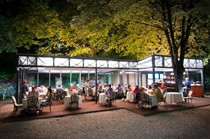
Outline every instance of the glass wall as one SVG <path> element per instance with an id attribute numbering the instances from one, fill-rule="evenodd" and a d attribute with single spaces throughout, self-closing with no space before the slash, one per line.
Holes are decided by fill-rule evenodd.
<path id="1" fill-rule="evenodd" d="M 32 84 L 37 86 L 39 85 L 43 85 L 47 87 L 50 86 L 53 88 L 55 88 L 59 85 L 61 85 L 62 88 L 69 88 L 69 87 L 71 83 L 75 85 L 76 87 L 80 82 L 80 73 L 62 73 L 62 72 L 57 73 L 53 73 L 47 72 L 49 73 L 28 73 L 27 76 L 29 83 L 30 87 Z M 103 85 L 104 82 L 108 82 L 108 83 L 112 84 L 113 78 L 113 73 L 98 73 L 98 83 L 102 85 Z M 95 73 L 81 73 L 81 85 L 84 86 L 84 84 L 88 78 L 90 81 L 90 86 L 93 87 L 95 86 Z M 50 81 L 49 79 L 50 77 Z M 37 79 L 38 78 L 40 79 Z"/>
<path id="2" fill-rule="evenodd" d="M 86 80 L 90 79 L 88 77 L 88 73 L 81 73 L 81 82 L 83 87 L 85 85 L 83 84 L 87 81 Z"/>
<path id="3" fill-rule="evenodd" d="M 46 86 L 47 88 L 49 85 L 49 73 L 39 73 L 39 84 L 42 85 Z"/>
<path id="4" fill-rule="evenodd" d="M 29 86 L 33 85 L 38 86 L 37 83 L 37 73 L 29 73 L 27 74 L 28 82 Z"/>
<path id="5" fill-rule="evenodd" d="M 78 83 L 79 85 L 79 73 L 72 73 L 71 76 L 71 83 L 72 83 L 76 86 Z"/>
<path id="6" fill-rule="evenodd" d="M 147 84 L 148 86 L 152 84 L 153 84 L 153 74 L 152 73 L 148 73 L 147 76 Z M 163 81 L 163 73 L 155 73 L 155 83 L 159 82 L 159 80 Z"/>
<path id="7" fill-rule="evenodd" d="M 56 88 L 59 84 L 62 85 L 62 82 L 60 78 L 60 73 L 51 73 L 50 78 L 50 84 L 52 88 Z"/>
<path id="8" fill-rule="evenodd" d="M 65 88 L 69 88 L 70 84 L 70 73 L 63 73 L 61 74 L 62 76 L 62 87 Z"/>
<path id="9" fill-rule="evenodd" d="M 188 75 L 189 75 L 189 79 L 192 84 L 202 84 L 201 81 L 201 73 L 199 72 L 194 73 L 196 72 L 189 72 Z"/>

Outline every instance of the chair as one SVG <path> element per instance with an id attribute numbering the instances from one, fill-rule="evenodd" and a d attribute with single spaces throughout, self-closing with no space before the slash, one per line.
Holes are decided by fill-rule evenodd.
<path id="1" fill-rule="evenodd" d="M 136 105 L 138 101 L 136 99 L 136 94 L 133 93 L 133 98 L 134 108 L 135 110 L 135 105 Z"/>
<path id="2" fill-rule="evenodd" d="M 152 106 L 152 103 L 150 98 L 148 97 L 150 96 L 144 93 L 141 93 L 140 98 L 140 103 L 139 103 L 141 108 L 146 108 L 146 106 L 150 106 L 148 105 Z"/>
<path id="3" fill-rule="evenodd" d="M 76 105 L 76 108 L 78 108 L 79 100 L 79 96 L 75 93 L 71 95 L 70 98 L 69 106 L 71 109 L 73 105 Z"/>
<path id="4" fill-rule="evenodd" d="M 12 99 L 14 106 L 14 111 L 17 111 L 18 109 L 18 107 L 22 107 L 22 104 L 17 104 L 16 98 L 13 96 L 12 95 Z"/>
<path id="5" fill-rule="evenodd" d="M 112 92 L 109 97 L 110 104 L 112 105 L 112 102 L 114 106 L 114 103 L 116 107 L 116 93 Z"/>
<path id="6" fill-rule="evenodd" d="M 51 113 L 52 100 L 52 95 L 49 95 L 46 100 L 43 100 L 40 105 L 41 112 L 42 110 L 43 112 L 43 107 L 45 106 L 49 106 L 49 109 Z"/>
<path id="7" fill-rule="evenodd" d="M 28 105 L 27 112 L 30 113 L 37 113 L 38 109 L 38 98 L 34 96 L 29 96 L 31 97 L 28 97 L 27 101 Z"/>
<path id="8" fill-rule="evenodd" d="M 192 102 L 192 97 L 193 91 L 191 90 L 187 93 L 189 94 L 185 97 L 182 98 L 187 102 L 188 102 L 189 105 L 190 102 L 189 102 L 191 99 L 191 103 L 193 105 Z"/>
<path id="9" fill-rule="evenodd" d="M 56 98 L 57 100 L 61 100 L 63 96 L 63 90 L 61 89 L 57 89 L 56 92 Z"/>
<path id="10" fill-rule="evenodd" d="M 140 109 L 141 101 L 141 94 L 139 90 L 135 95 L 133 92 L 133 97 L 134 107 L 135 109 L 135 105 L 139 105 L 138 106 Z"/>
<path id="11" fill-rule="evenodd" d="M 85 99 L 91 100 L 95 100 L 95 92 L 94 94 L 95 89 L 89 88 L 85 91 Z"/>
<path id="12" fill-rule="evenodd" d="M 119 89 L 117 92 L 117 97 L 120 98 L 124 98 L 125 96 L 123 90 L 124 89 Z"/>

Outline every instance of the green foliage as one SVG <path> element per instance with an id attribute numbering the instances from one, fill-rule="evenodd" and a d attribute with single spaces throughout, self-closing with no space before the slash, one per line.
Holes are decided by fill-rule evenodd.
<path id="1" fill-rule="evenodd" d="M 5 78 L 13 78 L 17 75 L 13 72 L 10 72 L 6 70 L 2 69 L 0 71 L 0 78 L 4 79 Z"/>
<path id="2" fill-rule="evenodd" d="M 29 52 L 48 55 L 65 55 L 74 56 L 97 57 L 127 58 L 132 59 L 140 59 L 151 54 L 161 54 L 168 55 L 170 50 L 164 31 L 164 25 L 166 28 L 169 24 L 166 19 L 163 23 L 160 7 L 157 0 L 142 0 L 138 1 L 134 0 L 71 0 L 27 0 L 29 1 L 20 0 L 17 8 L 18 12 L 12 17 L 8 17 L 1 16 L 0 23 L 3 27 L 0 31 L 5 33 L 0 34 L 1 45 L 0 52 L 7 51 L 15 51 L 22 52 L 22 48 L 25 48 L 23 52 Z M 178 49 L 178 52 L 181 53 L 180 41 L 182 36 L 181 30 L 183 26 L 181 25 L 183 17 L 188 18 L 195 17 L 197 22 L 193 24 L 185 50 L 186 56 L 206 57 L 209 50 L 205 47 L 207 42 L 208 32 L 206 29 L 206 22 L 202 17 L 205 13 L 203 3 L 199 3 L 193 8 L 189 10 L 182 10 L 181 4 L 174 0 L 170 0 L 170 2 L 174 2 L 172 6 L 172 16 L 175 44 Z M 158 1 L 163 2 L 164 0 Z"/>
<path id="3" fill-rule="evenodd" d="M 38 47 L 48 47 L 46 46 L 55 47 L 59 42 L 59 34 L 62 28 L 62 22 L 58 20 L 58 14 L 54 11 L 49 9 L 46 3 L 36 2 L 35 1 L 31 6 L 26 8 L 23 14 L 18 15 L 14 20 L 17 34 L 17 39 L 16 37 L 15 43 L 25 47 L 30 48 L 30 46 L 35 45 Z M 23 20 L 26 19 L 28 20 Z"/>
<path id="4" fill-rule="evenodd" d="M 12 26 L 11 21 L 10 19 L 0 15 L 0 27 L 1 25 L 0 32 L 1 32 L 0 35 L 0 53 L 5 52 L 16 52 L 16 48 L 16 47 L 18 47 L 13 44 L 14 34 L 14 30 Z"/>

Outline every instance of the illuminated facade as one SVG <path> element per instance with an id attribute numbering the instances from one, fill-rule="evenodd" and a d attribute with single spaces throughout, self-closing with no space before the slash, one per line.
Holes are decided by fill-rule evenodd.
<path id="1" fill-rule="evenodd" d="M 103 84 L 105 82 L 112 84 L 130 84 L 134 87 L 137 83 L 141 86 L 147 86 L 153 83 L 157 82 L 157 80 L 163 80 L 167 74 L 173 72 L 171 59 L 169 56 L 153 55 L 139 61 L 124 60 L 102 59 L 76 58 L 75 57 L 49 56 L 30 55 L 24 54 L 17 54 L 17 72 L 18 80 L 17 87 L 18 97 L 20 94 L 20 84 L 23 79 L 29 80 L 29 85 L 37 85 L 42 84 L 46 86 L 52 86 L 54 89 L 59 83 L 64 88 L 68 88 L 71 83 L 75 85 L 82 86 L 84 82 L 89 78 L 93 87 L 97 83 Z M 200 81 L 201 84 L 203 84 L 203 61 L 200 59 L 188 58 L 184 59 L 185 74 L 190 77 L 191 82 Z"/>

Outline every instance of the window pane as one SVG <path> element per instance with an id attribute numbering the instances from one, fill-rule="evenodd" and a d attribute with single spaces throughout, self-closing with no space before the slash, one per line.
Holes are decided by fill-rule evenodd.
<path id="1" fill-rule="evenodd" d="M 33 85 L 38 86 L 37 83 L 37 73 L 28 73 L 27 78 L 28 76 L 28 80 L 29 86 Z"/>
<path id="2" fill-rule="evenodd" d="M 79 74 L 77 73 L 72 73 L 71 77 L 72 75 L 71 79 L 71 83 L 72 83 L 76 86 L 79 82 Z"/>
<path id="3" fill-rule="evenodd" d="M 49 85 L 49 73 L 39 73 L 39 83 L 40 85 L 44 85 L 46 87 L 50 86 Z"/>
<path id="4" fill-rule="evenodd" d="M 148 74 L 148 79 L 152 79 L 153 77 L 153 75 L 152 74 Z"/>
<path id="5" fill-rule="evenodd" d="M 62 84 L 63 88 L 69 88 L 70 84 L 70 74 L 68 73 L 62 73 Z"/>
<path id="6" fill-rule="evenodd" d="M 155 75 L 155 79 L 159 79 L 159 74 L 157 72 Z"/>
<path id="7" fill-rule="evenodd" d="M 51 86 L 52 88 L 56 88 L 57 86 L 56 87 L 56 83 L 57 81 L 57 85 L 61 83 L 60 80 L 60 73 L 51 73 Z"/>

